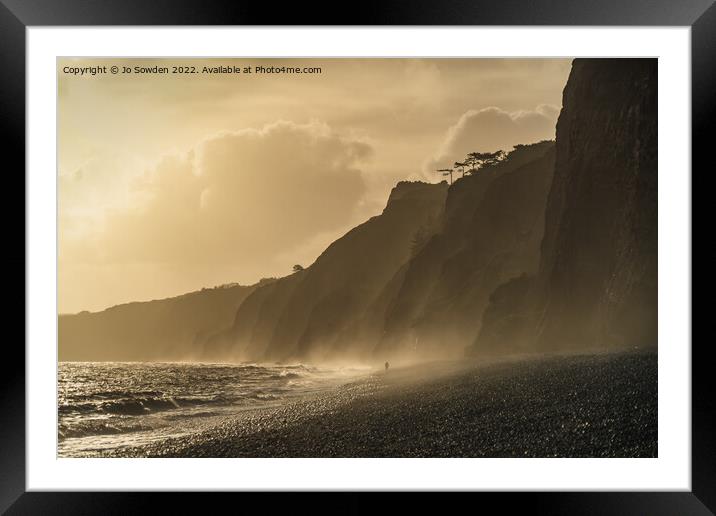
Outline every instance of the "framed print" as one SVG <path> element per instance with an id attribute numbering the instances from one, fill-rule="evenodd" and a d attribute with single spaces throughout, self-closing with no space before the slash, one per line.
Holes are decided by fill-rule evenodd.
<path id="1" fill-rule="evenodd" d="M 24 348 L 11 339 L 2 393 L 2 508 L 12 514 L 75 512 L 127 513 L 184 491 L 345 491 L 472 491 L 507 508 L 550 513 L 707 514 L 714 512 L 716 480 L 708 347 L 691 340 L 691 169 L 706 164 L 705 141 L 713 125 L 715 7 L 708 1 L 672 5 L 564 2 L 443 4 L 389 2 L 358 10 L 352 20 L 315 9 L 222 5 L 4 1 L 1 7 L 4 129 L 7 150 L 20 160 L 6 174 L 16 181 L 7 192 L 25 191 L 25 225 L 7 224 L 24 250 Z M 352 494 L 341 507 L 358 512 L 373 505 Z M 187 513 L 193 503 L 180 496 L 163 507 Z M 5 202 L 6 221 L 16 220 L 17 208 Z M 19 259 L 7 254 L 7 270 L 19 270 Z"/>

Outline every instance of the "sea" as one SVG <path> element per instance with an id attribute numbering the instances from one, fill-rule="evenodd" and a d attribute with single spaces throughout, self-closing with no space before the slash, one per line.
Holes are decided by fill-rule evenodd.
<path id="1" fill-rule="evenodd" d="M 58 457 L 91 456 L 147 444 L 165 439 L 184 436 L 207 429 L 224 419 L 244 411 L 276 405 L 304 396 L 334 388 L 368 374 L 368 370 L 359 368 L 321 368 L 303 364 L 279 365 L 251 364 L 157 363 L 128 362 L 60 362 L 58 373 Z"/>

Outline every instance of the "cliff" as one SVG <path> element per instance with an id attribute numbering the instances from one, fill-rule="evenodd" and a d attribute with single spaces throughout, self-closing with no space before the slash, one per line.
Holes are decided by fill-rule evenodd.
<path id="1" fill-rule="evenodd" d="M 465 347 L 475 339 L 480 329 L 480 319 L 491 293 L 500 283 L 526 272 L 535 272 L 538 264 L 540 243 L 542 238 L 544 208 L 554 166 L 554 142 L 542 142 L 538 144 L 518 147 L 501 163 L 459 180 L 450 188 L 441 229 L 406 266 L 392 301 L 386 311 L 383 331 L 375 353 L 387 356 L 406 353 L 421 357 L 444 357 L 450 354 L 461 354 Z"/>
<path id="2" fill-rule="evenodd" d="M 207 340 L 204 351 L 206 357 L 228 356 L 258 361 L 277 360 L 346 358 L 365 355 L 366 344 L 358 341 L 354 330 L 384 288 L 410 257 L 416 233 L 430 234 L 444 209 L 447 187 L 446 183 L 436 184 L 401 182 L 393 189 L 383 212 L 353 229 L 329 246 L 310 267 L 259 289 L 250 295 L 238 310 L 231 330 L 216 335 Z"/>
<path id="3" fill-rule="evenodd" d="M 462 355 L 467 347 L 470 354 L 487 355 L 554 350 L 654 346 L 657 338 L 657 67 L 653 59 L 576 59 L 563 94 L 563 107 L 556 127 L 556 141 L 517 146 L 503 161 L 457 180 L 453 185 L 400 182 L 392 191 L 383 213 L 356 227 L 330 245 L 310 267 L 289 276 L 250 287 L 208 290 L 169 300 L 123 305 L 100 313 L 60 316 L 60 360 L 129 360 L 176 359 L 276 361 L 369 360 L 413 361 Z"/>
<path id="4" fill-rule="evenodd" d="M 503 162 L 456 181 L 453 185 L 400 182 L 393 190 L 383 213 L 356 228 L 332 244 L 309 268 L 254 291 L 239 308 L 232 330 L 208 338 L 204 351 L 206 359 L 225 357 L 255 361 L 278 360 L 385 359 L 416 360 L 462 354 L 466 345 L 474 340 L 480 328 L 480 317 L 494 288 L 503 281 L 537 269 L 542 236 L 544 208 L 554 167 L 554 142 L 543 142 L 514 149 Z"/>
<path id="5" fill-rule="evenodd" d="M 255 287 L 232 285 L 205 289 L 176 297 L 146 302 L 136 302 L 115 306 L 96 313 L 85 312 L 69 315 L 60 315 L 58 319 L 58 352 L 60 361 L 129 361 L 180 360 L 197 358 L 197 345 L 219 328 L 227 328 L 231 326 L 236 310 Z"/>
<path id="6" fill-rule="evenodd" d="M 563 94 L 563 107 L 557 123 L 555 172 L 547 202 L 539 268 L 536 274 L 504 285 L 495 291 L 483 319 L 483 327 L 473 349 L 475 353 L 501 353 L 526 350 L 553 350 L 657 345 L 657 61 L 653 59 L 576 59 Z"/>

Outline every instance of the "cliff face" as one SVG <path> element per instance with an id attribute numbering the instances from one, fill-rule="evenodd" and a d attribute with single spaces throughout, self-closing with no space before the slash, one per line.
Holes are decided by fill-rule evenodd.
<path id="1" fill-rule="evenodd" d="M 167 299 L 118 305 L 96 313 L 85 312 L 71 315 L 60 315 L 58 319 L 58 352 L 60 361 L 131 361 L 176 360 L 198 358 L 198 345 L 209 335 L 221 328 L 229 328 L 237 309 L 254 288 L 235 285 L 207 289 Z"/>
<path id="2" fill-rule="evenodd" d="M 409 353 L 423 358 L 431 356 L 439 357 L 462 352 L 466 345 L 474 340 L 480 328 L 480 319 L 492 290 L 502 282 L 526 272 L 535 273 L 538 264 L 539 248 L 542 237 L 544 208 L 554 166 L 554 146 L 551 141 L 520 147 L 511 153 L 506 161 L 458 181 L 449 190 L 442 228 L 400 272 L 403 276 L 385 315 L 384 329 L 375 354 L 389 356 L 396 353 Z"/>
<path id="3" fill-rule="evenodd" d="M 410 257 L 416 233 L 430 234 L 444 209 L 447 185 L 403 182 L 395 187 L 382 214 L 355 228 L 329 246 L 309 268 L 256 290 L 237 311 L 233 327 L 230 331 L 213 337 L 206 342 L 205 353 L 209 357 L 228 353 L 238 358 L 256 360 L 326 359 L 365 355 L 365 343 L 358 342 L 358 321 L 365 319 L 366 313 L 385 287 Z"/>
<path id="4" fill-rule="evenodd" d="M 249 296 L 237 312 L 233 328 L 207 340 L 204 352 L 208 359 L 223 357 L 257 361 L 274 360 L 389 359 L 393 357 L 407 360 L 462 355 L 465 346 L 474 340 L 480 327 L 480 318 L 492 290 L 505 280 L 537 270 L 546 199 L 554 167 L 554 142 L 517 147 L 502 163 L 456 181 L 452 186 L 401 182 L 391 194 L 385 211 L 333 243 L 310 268 L 260 288 Z"/>
<path id="5" fill-rule="evenodd" d="M 504 161 L 448 185 L 401 182 L 394 188 L 384 211 L 332 243 L 311 266 L 288 277 L 267 281 L 253 288 L 216 289 L 162 301 L 124 305 L 98 313 L 60 317 L 60 360 L 137 360 L 199 358 L 203 360 L 314 361 L 335 359 L 420 360 L 461 355 L 468 344 L 473 354 L 505 354 L 515 352 L 657 345 L 657 115 L 656 60 L 624 59 L 576 59 L 563 95 L 563 108 L 557 124 L 556 141 L 519 146 Z"/>
<path id="6" fill-rule="evenodd" d="M 353 229 L 328 247 L 310 267 L 284 278 L 267 280 L 251 287 L 236 286 L 208 289 L 168 299 L 119 305 L 97 313 L 84 313 L 59 316 L 59 360 L 114 361 L 191 360 L 253 360 L 257 361 L 316 360 L 369 356 L 375 344 L 360 339 L 373 327 L 382 327 L 381 294 L 415 251 L 417 245 L 436 231 L 442 218 L 448 187 L 446 183 L 434 184 L 402 182 L 395 187 L 382 214 Z"/>
<path id="7" fill-rule="evenodd" d="M 563 95 L 563 108 L 557 124 L 555 172 L 547 203 L 539 269 L 535 276 L 503 287 L 495 292 L 474 351 L 495 353 L 526 349 L 535 350 L 656 345 L 657 331 L 657 61 L 653 59 L 576 59 Z"/>

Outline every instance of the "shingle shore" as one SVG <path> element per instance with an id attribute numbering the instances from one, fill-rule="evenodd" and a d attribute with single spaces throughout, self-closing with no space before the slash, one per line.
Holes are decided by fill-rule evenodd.
<path id="1" fill-rule="evenodd" d="M 282 406 L 246 412 L 207 430 L 182 439 L 173 439 L 139 448 L 119 450 L 112 455 L 163 457 L 656 457 L 657 450 L 657 352 L 622 352 L 505 360 L 487 365 L 476 362 L 426 364 L 374 374 L 367 378 L 318 395 Z"/>

